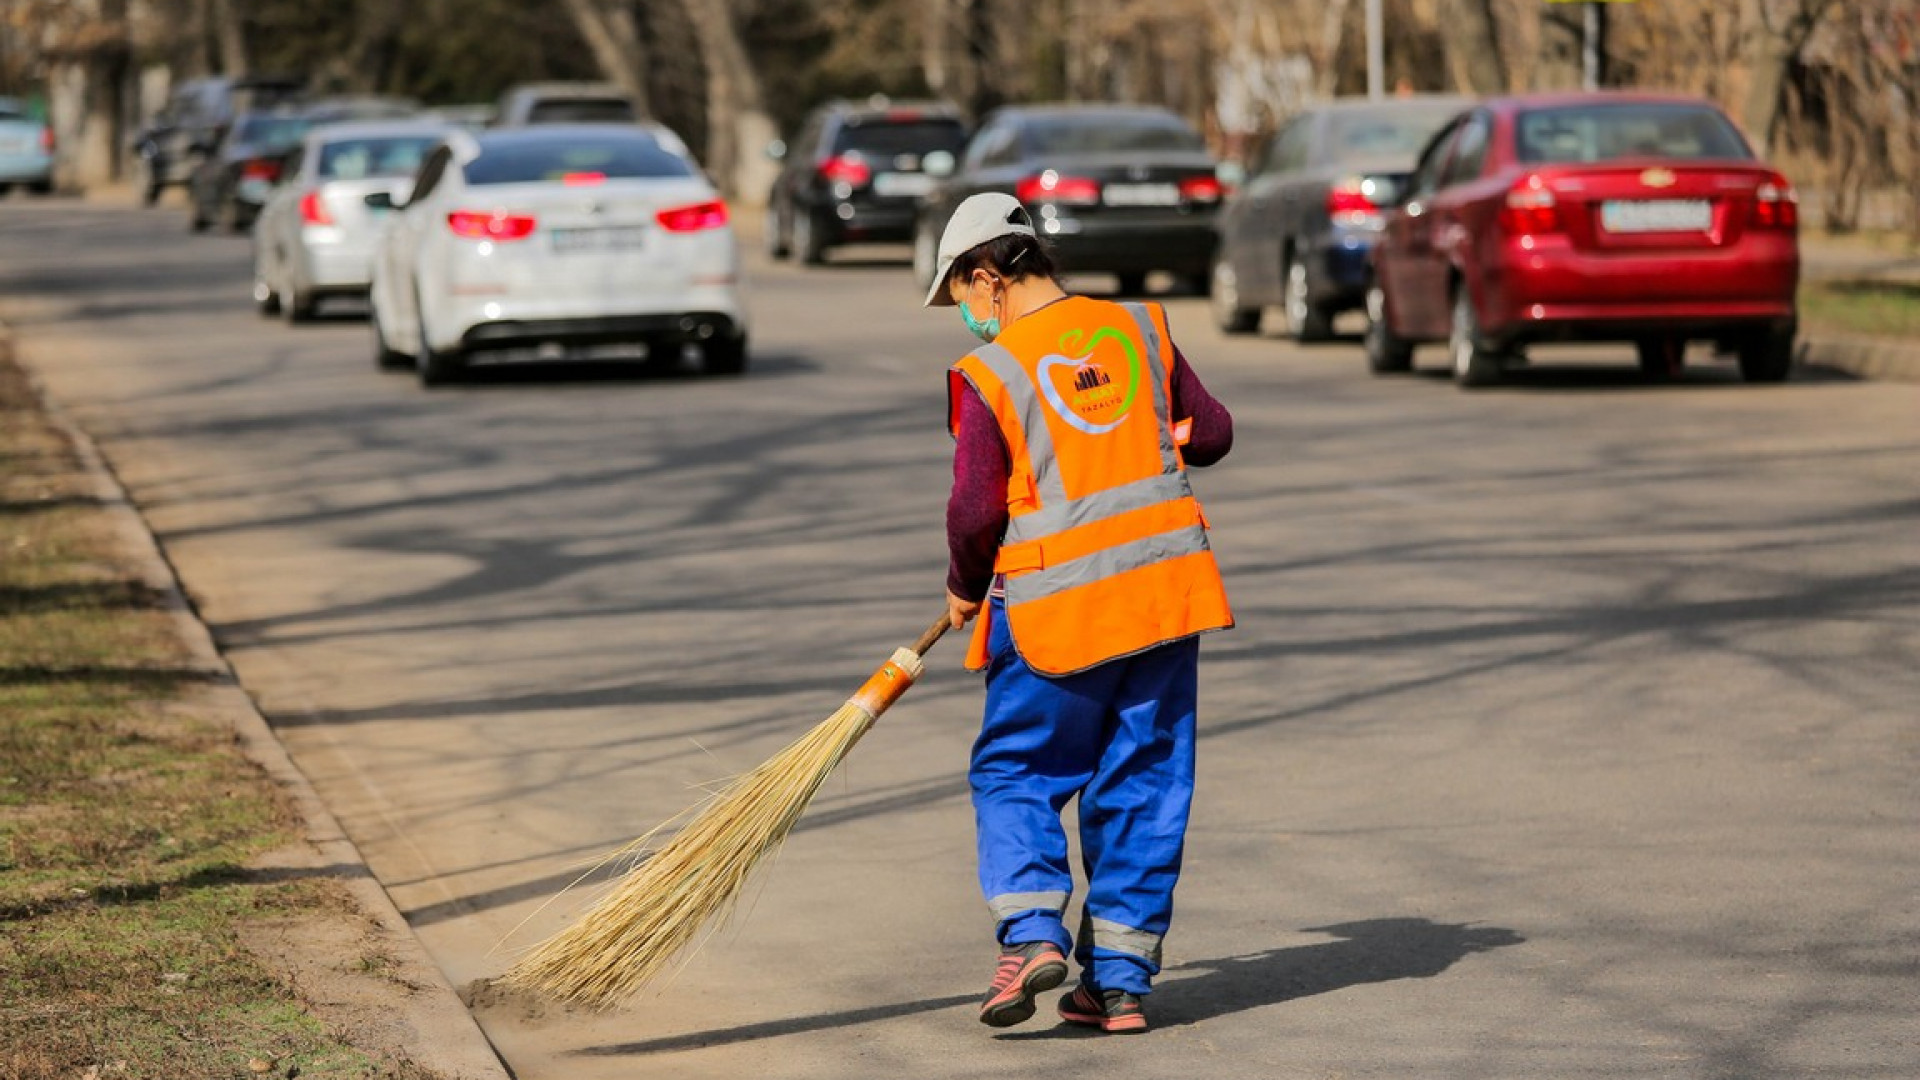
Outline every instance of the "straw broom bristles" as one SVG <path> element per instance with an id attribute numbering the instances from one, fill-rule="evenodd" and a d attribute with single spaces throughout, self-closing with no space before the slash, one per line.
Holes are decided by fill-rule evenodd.
<path id="1" fill-rule="evenodd" d="M 619 1004 L 664 970 L 710 923 L 728 914 L 756 867 L 784 841 L 825 779 L 893 701 L 922 673 L 919 657 L 938 637 L 944 623 L 929 631 L 918 649 L 897 651 L 856 696 L 811 731 L 760 766 L 728 783 L 669 841 L 624 874 L 579 920 L 528 952 L 498 982 L 600 1010 Z M 615 860 L 645 851 L 654 832 L 612 856 Z"/>

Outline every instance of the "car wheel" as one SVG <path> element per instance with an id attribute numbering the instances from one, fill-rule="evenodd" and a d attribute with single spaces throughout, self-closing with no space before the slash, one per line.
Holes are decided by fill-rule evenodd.
<path id="1" fill-rule="evenodd" d="M 702 346 L 702 356 L 704 371 L 710 375 L 740 375 L 746 370 L 748 361 L 748 337 L 743 333 L 736 337 L 708 339 Z"/>
<path id="2" fill-rule="evenodd" d="M 763 224 L 765 251 L 769 258 L 775 261 L 787 260 L 791 252 L 789 238 L 783 230 L 780 217 L 774 207 L 770 204 L 766 212 Z"/>
<path id="3" fill-rule="evenodd" d="M 1141 272 L 1126 272 L 1117 274 L 1117 288 L 1120 295 L 1130 297 L 1136 297 L 1143 296 L 1146 292 L 1147 273 Z"/>
<path id="4" fill-rule="evenodd" d="M 295 286 L 289 286 L 282 300 L 282 308 L 287 322 L 291 325 L 295 325 L 308 322 L 314 318 L 317 308 L 317 299 L 309 292 L 303 292 Z"/>
<path id="5" fill-rule="evenodd" d="M 1386 319 L 1384 290 L 1376 283 L 1369 285 L 1366 295 L 1366 306 L 1368 321 L 1364 344 L 1370 372 L 1376 375 L 1402 374 L 1413 370 L 1413 343 L 1394 334 Z"/>
<path id="6" fill-rule="evenodd" d="M 376 308 L 369 321 L 371 326 L 374 345 L 375 368 L 384 371 L 407 366 L 411 362 L 411 358 L 391 348 L 382 325 Z"/>
<path id="7" fill-rule="evenodd" d="M 813 212 L 805 208 L 797 208 L 792 223 L 791 244 L 794 255 L 805 265 L 814 266 L 822 264 L 825 258 L 826 248 L 816 224 Z"/>
<path id="8" fill-rule="evenodd" d="M 1284 306 L 1288 335 L 1298 342 L 1304 343 L 1324 341 L 1331 337 L 1331 319 L 1327 311 L 1311 303 L 1307 265 L 1290 252 L 1283 273 L 1285 288 Z"/>
<path id="9" fill-rule="evenodd" d="M 265 317 L 275 316 L 281 309 L 281 298 L 268 282 L 264 275 L 257 273 L 253 285 L 252 294 L 258 313 Z"/>
<path id="10" fill-rule="evenodd" d="M 1778 383 L 1787 381 L 1791 373 L 1794 357 L 1794 330 L 1770 331 L 1755 336 L 1740 343 L 1737 355 L 1742 378 L 1749 383 Z"/>
<path id="11" fill-rule="evenodd" d="M 1238 289 L 1237 274 L 1228 258 L 1221 255 L 1215 257 L 1210 278 L 1209 299 L 1215 327 L 1224 334 L 1247 334 L 1257 331 L 1262 313 L 1259 308 L 1245 306 Z"/>
<path id="12" fill-rule="evenodd" d="M 923 219 L 916 229 L 913 250 L 913 273 L 922 293 L 932 289 L 937 268 L 939 236 L 930 221 Z"/>
<path id="13" fill-rule="evenodd" d="M 28 184 L 28 191 L 32 194 L 38 196 L 50 196 L 54 190 L 54 184 L 50 178 L 32 182 Z"/>
<path id="14" fill-rule="evenodd" d="M 1499 380 L 1501 364 L 1498 354 L 1490 348 L 1481 335 L 1467 285 L 1461 283 L 1456 286 L 1449 343 L 1454 379 L 1458 387 L 1469 388 L 1489 385 Z"/>
<path id="15" fill-rule="evenodd" d="M 1638 340 L 1635 344 L 1640 372 L 1645 379 L 1651 382 L 1668 382 L 1679 377 L 1684 368 L 1686 344 L 1685 339 L 1676 337 L 1656 337 Z"/>
<path id="16" fill-rule="evenodd" d="M 442 352 L 435 350 L 431 342 L 425 322 L 424 313 L 416 292 L 415 318 L 418 335 L 418 344 L 414 359 L 417 375 L 422 386 L 430 388 L 445 385 L 455 380 L 460 373 L 462 358 L 458 349 Z"/>

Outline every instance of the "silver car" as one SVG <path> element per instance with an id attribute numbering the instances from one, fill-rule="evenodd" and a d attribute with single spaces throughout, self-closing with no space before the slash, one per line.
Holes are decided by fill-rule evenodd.
<path id="1" fill-rule="evenodd" d="M 283 313 L 290 323 L 310 319 L 324 297 L 365 297 L 370 283 L 373 254 L 386 216 L 396 201 L 404 202 L 421 161 L 451 130 L 443 123 L 409 120 L 332 123 L 309 132 L 262 208 L 253 231 L 255 265 L 254 298 L 262 314 Z"/>
<path id="2" fill-rule="evenodd" d="M 0 98 L 0 194 L 17 184 L 23 184 L 36 194 L 46 194 L 53 190 L 54 144 L 52 129 L 43 121 L 33 118 L 22 103 L 10 98 Z"/>

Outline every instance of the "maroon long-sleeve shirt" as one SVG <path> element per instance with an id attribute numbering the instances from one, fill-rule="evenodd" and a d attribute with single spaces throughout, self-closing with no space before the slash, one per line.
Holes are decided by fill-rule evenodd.
<path id="1" fill-rule="evenodd" d="M 1007 489 L 1010 476 L 1010 457 L 1004 438 L 988 405 L 964 377 L 950 372 L 950 392 L 957 419 L 953 485 L 948 505 L 947 524 L 950 558 L 948 589 L 961 598 L 976 602 L 984 600 L 992 586 L 994 561 L 1008 522 Z M 1206 467 L 1226 457 L 1233 443 L 1232 415 L 1208 392 L 1176 346 L 1172 376 L 1172 416 L 1176 422 L 1191 416 L 1193 428 L 1181 454 L 1187 466 Z"/>

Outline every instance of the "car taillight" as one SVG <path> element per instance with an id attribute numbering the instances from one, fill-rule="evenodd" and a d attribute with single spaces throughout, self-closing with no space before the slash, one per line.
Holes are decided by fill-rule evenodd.
<path id="1" fill-rule="evenodd" d="M 1380 222 L 1380 209 L 1368 192 L 1365 178 L 1356 176 L 1342 179 L 1331 186 L 1326 196 L 1326 208 L 1332 222 L 1337 225 L 1366 227 L 1377 226 Z"/>
<path id="2" fill-rule="evenodd" d="M 562 175 L 562 182 L 564 186 L 597 186 L 605 183 L 606 177 L 605 172 L 587 171 L 585 172 L 569 172 Z"/>
<path id="3" fill-rule="evenodd" d="M 658 211 L 655 218 L 666 231 L 681 233 L 720 228 L 727 225 L 729 218 L 727 207 L 723 201 L 715 200 Z"/>
<path id="4" fill-rule="evenodd" d="M 56 144 L 54 131 L 51 126 L 42 126 L 39 141 L 42 152 L 50 155 L 55 152 Z"/>
<path id="5" fill-rule="evenodd" d="M 860 188 L 869 184 L 872 178 L 872 171 L 869 165 L 861 158 L 843 155 L 830 158 L 818 165 L 818 173 L 821 178 L 831 183 L 844 184 L 851 188 Z"/>
<path id="6" fill-rule="evenodd" d="M 1530 175 L 1507 194 L 1501 214 L 1501 222 L 1506 232 L 1524 235 L 1537 235 L 1559 231 L 1561 224 L 1557 201 L 1552 191 L 1546 188 L 1544 181 L 1538 175 Z"/>
<path id="7" fill-rule="evenodd" d="M 464 238 L 499 241 L 510 241 L 524 238 L 535 230 L 537 219 L 530 215 L 511 214 L 504 211 L 483 212 L 456 211 L 448 214 L 448 224 L 455 234 Z"/>
<path id="8" fill-rule="evenodd" d="M 1193 203 L 1218 203 L 1223 195 L 1223 186 L 1216 176 L 1202 175 L 1184 178 L 1178 183 L 1181 201 Z"/>
<path id="9" fill-rule="evenodd" d="M 323 226 L 331 226 L 337 224 L 318 191 L 310 191 L 303 196 L 299 205 L 301 219 L 306 225 Z"/>
<path id="10" fill-rule="evenodd" d="M 1752 225 L 1757 228 L 1793 229 L 1797 227 L 1797 193 L 1784 178 L 1776 176 L 1771 180 L 1762 184 L 1755 190 L 1752 217 Z"/>
<path id="11" fill-rule="evenodd" d="M 1050 203 L 1070 205 L 1096 205 L 1101 200 L 1101 184 L 1090 178 L 1062 175 L 1051 169 L 1038 175 L 1025 178 L 1016 184 L 1016 196 L 1023 204 Z"/>
<path id="12" fill-rule="evenodd" d="M 244 162 L 241 171 L 241 178 L 247 180 L 277 181 L 281 171 L 281 162 L 269 159 L 254 159 Z"/>

